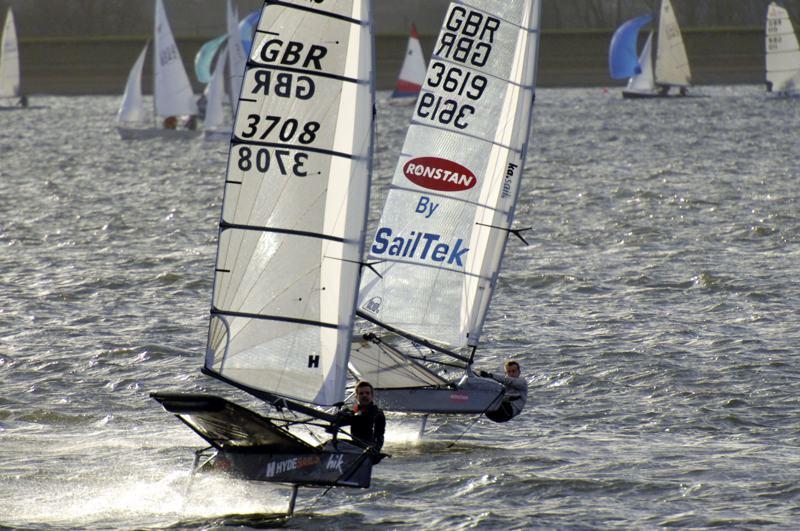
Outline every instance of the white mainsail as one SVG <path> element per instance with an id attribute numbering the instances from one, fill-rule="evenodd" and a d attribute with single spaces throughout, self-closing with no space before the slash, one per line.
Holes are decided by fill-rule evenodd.
<path id="1" fill-rule="evenodd" d="M 766 77 L 769 91 L 785 93 L 800 91 L 800 47 L 790 18 L 786 9 L 773 1 L 769 6 L 767 12 L 765 36 L 766 42 Z"/>
<path id="2" fill-rule="evenodd" d="M 535 90 L 540 23 L 541 0 L 473 0 L 450 3 L 427 73 L 386 200 L 375 237 L 369 248 L 369 259 L 375 271 L 365 272 L 359 299 L 359 312 L 370 320 L 418 338 L 454 349 L 478 344 L 514 216 L 526 154 Z"/>
<path id="3" fill-rule="evenodd" d="M 652 48 L 653 32 L 651 31 L 639 57 L 639 63 L 641 67 L 641 72 L 630 78 L 627 87 L 627 91 L 638 92 L 651 92 L 655 91 L 655 83 L 652 56 Z"/>
<path id="4" fill-rule="evenodd" d="M 205 369 L 242 387 L 323 406 L 343 401 L 363 248 L 371 170 L 374 93 L 373 78 L 373 38 L 369 0 L 312 3 L 295 0 L 277 4 L 265 3 L 245 74 L 231 142 L 220 229 Z"/>
<path id="5" fill-rule="evenodd" d="M 155 5 L 154 75 L 154 90 L 155 112 L 157 116 L 171 116 L 196 115 L 198 112 L 191 85 L 178 49 L 163 6 L 162 0 L 156 0 Z"/>
<path id="6" fill-rule="evenodd" d="M 118 124 L 140 124 L 146 121 L 147 116 L 144 107 L 141 83 L 142 79 L 142 73 L 148 45 L 146 44 L 140 53 L 129 74 L 124 93 L 122 102 L 118 113 L 117 120 Z"/>
<path id="7" fill-rule="evenodd" d="M 213 73 L 208 85 L 206 113 L 204 120 L 204 128 L 206 132 L 210 131 L 223 130 L 226 121 L 223 107 L 223 101 L 225 97 L 225 70 L 227 59 L 227 53 L 223 49 L 219 54 Z M 230 124 L 227 131 L 230 132 Z"/>
<path id="8" fill-rule="evenodd" d="M 657 84 L 685 87 L 691 85 L 691 75 L 688 58 L 679 26 L 673 9 L 670 0 L 662 0 L 659 19 L 658 39 L 655 64 L 655 78 Z"/>
<path id="9" fill-rule="evenodd" d="M 0 97 L 18 97 L 20 94 L 20 77 L 19 54 L 16 29 L 12 10 L 9 6 L 6 16 L 2 34 L 2 40 L 0 54 Z"/>
<path id="10" fill-rule="evenodd" d="M 392 97 L 405 97 L 416 96 L 419 92 L 424 81 L 426 72 L 426 66 L 419 37 L 416 28 L 413 23 L 407 45 L 403 63 L 395 87 Z"/>
<path id="11" fill-rule="evenodd" d="M 228 86 L 232 104 L 231 109 L 234 116 L 237 108 L 234 103 L 241 92 L 241 88 L 246 62 L 246 54 L 243 47 L 238 26 L 238 11 L 232 5 L 230 0 L 228 0 L 226 13 L 227 23 L 227 50 L 229 74 Z"/>

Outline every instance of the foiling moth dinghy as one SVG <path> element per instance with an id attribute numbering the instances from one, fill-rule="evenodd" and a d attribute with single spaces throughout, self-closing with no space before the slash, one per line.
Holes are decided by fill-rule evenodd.
<path id="1" fill-rule="evenodd" d="M 335 410 L 344 402 L 364 242 L 373 150 L 374 106 L 373 30 L 369 0 L 344 0 L 320 3 L 265 1 L 245 72 L 232 133 L 219 231 L 209 330 L 203 373 L 261 400 L 271 414 L 261 414 L 219 396 L 159 392 L 152 395 L 168 412 L 175 414 L 211 446 L 197 452 L 196 471 L 224 471 L 244 479 L 292 485 L 291 514 L 299 486 L 368 488 L 377 451 L 369 445 L 335 436 L 330 441 L 325 431 L 337 433 Z M 304 440 L 309 430 L 319 437 L 314 443 Z"/>
<path id="2" fill-rule="evenodd" d="M 499 274 L 507 240 L 522 229 L 512 228 L 529 136 L 534 100 L 539 43 L 541 0 L 451 2 L 435 46 L 375 235 L 368 249 L 367 263 L 362 279 L 357 315 L 373 328 L 355 342 L 350 362 L 353 374 L 372 383 L 383 410 L 427 414 L 481 414 L 500 408 L 506 389 L 498 381 L 477 376 L 473 370 L 482 329 Z"/>

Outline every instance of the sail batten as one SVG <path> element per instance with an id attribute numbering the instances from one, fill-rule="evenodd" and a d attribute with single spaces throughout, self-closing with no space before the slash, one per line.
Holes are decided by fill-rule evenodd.
<path id="1" fill-rule="evenodd" d="M 374 103 L 372 25 L 368 0 L 345 0 L 309 9 L 301 1 L 265 2 L 244 74 L 232 137 L 221 218 L 206 362 L 205 368 L 243 387 L 320 406 L 330 406 L 343 401 L 363 247 L 370 181 Z"/>

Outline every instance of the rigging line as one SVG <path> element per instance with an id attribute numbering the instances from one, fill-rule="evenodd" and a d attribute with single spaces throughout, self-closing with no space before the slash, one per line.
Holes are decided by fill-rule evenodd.
<path id="1" fill-rule="evenodd" d="M 519 238 L 525 245 L 529 245 L 529 242 L 520 234 L 525 231 L 532 230 L 532 227 L 527 227 L 518 229 L 514 229 L 487 224 L 476 222 L 476 225 L 492 228 L 507 232 L 513 234 Z"/>
<path id="2" fill-rule="evenodd" d="M 384 323 L 366 314 L 360 310 L 356 310 L 356 315 L 378 326 L 416 343 L 421 344 L 433 350 L 460 360 L 466 362 L 470 361 L 466 357 L 462 356 L 443 347 L 438 346 L 424 339 L 415 336 L 411 334 Z"/>
<path id="3" fill-rule="evenodd" d="M 222 220 L 219 224 L 220 230 L 231 229 L 237 229 L 247 231 L 255 231 L 276 233 L 294 236 L 301 236 L 344 243 L 346 242 L 346 238 L 315 232 L 281 228 L 232 223 Z"/>
<path id="4" fill-rule="evenodd" d="M 323 155 L 332 156 L 356 160 L 364 160 L 366 157 L 360 157 L 354 153 L 339 152 L 328 149 L 314 147 L 310 145 L 300 144 L 293 144 L 277 142 L 269 142 L 244 138 L 237 135 L 234 130 L 230 144 L 232 149 L 239 145 L 247 145 L 276 148 L 283 148 L 296 151 L 315 153 Z"/>
<path id="5" fill-rule="evenodd" d="M 251 70 L 255 69 L 259 69 L 293 73 L 326 78 L 338 81 L 356 84 L 365 85 L 369 83 L 369 80 L 348 77 L 322 71 L 297 68 L 260 63 L 248 58 L 246 65 L 247 69 L 245 74 Z M 240 97 L 239 101 L 253 101 L 253 100 Z"/>
<path id="6" fill-rule="evenodd" d="M 485 409 L 474 418 L 460 435 L 456 439 L 446 446 L 446 449 L 449 449 L 455 445 L 475 424 L 489 409 L 497 400 L 505 394 L 505 388 L 504 386 L 499 394 L 489 403 Z"/>
<path id="7" fill-rule="evenodd" d="M 450 133 L 461 136 L 474 139 L 488 144 L 500 147 L 518 155 L 522 154 L 521 150 L 508 145 L 497 142 L 492 139 L 484 138 L 475 134 L 468 134 L 462 131 L 455 131 L 447 127 L 421 121 L 412 116 L 409 126 L 416 125 Z M 425 91 L 428 93 L 433 93 L 433 91 Z"/>

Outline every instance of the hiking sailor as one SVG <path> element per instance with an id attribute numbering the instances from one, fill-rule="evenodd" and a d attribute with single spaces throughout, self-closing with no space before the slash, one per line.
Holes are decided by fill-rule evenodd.
<path id="1" fill-rule="evenodd" d="M 355 387 L 356 401 L 353 411 L 345 410 L 337 414 L 335 426 L 351 425 L 351 435 L 355 442 L 368 446 L 369 450 L 373 457 L 373 461 L 376 465 L 383 457 L 380 451 L 383 445 L 386 421 L 383 411 L 373 402 L 374 396 L 374 387 L 366 381 L 359 381 Z"/>
<path id="2" fill-rule="evenodd" d="M 503 384 L 505 392 L 498 408 L 494 410 L 486 412 L 486 417 L 495 422 L 501 423 L 509 420 L 518 415 L 523 409 L 527 400 L 527 381 L 520 377 L 521 370 L 518 362 L 514 360 L 507 360 L 504 365 L 505 375 L 501 378 L 496 378 L 492 374 L 485 371 L 478 371 L 478 375 L 485 378 L 491 378 Z"/>

